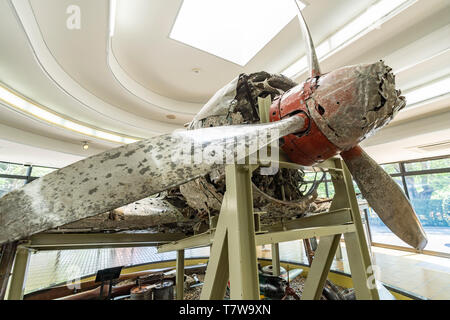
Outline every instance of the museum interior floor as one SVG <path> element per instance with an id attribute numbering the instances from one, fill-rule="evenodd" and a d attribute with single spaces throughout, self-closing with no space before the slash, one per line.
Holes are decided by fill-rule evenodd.
<path id="1" fill-rule="evenodd" d="M 129 266 L 149 263 L 157 261 L 174 260 L 176 256 L 175 252 L 157 254 L 155 247 L 141 247 L 139 248 L 93 249 L 85 250 L 43 251 L 31 255 L 25 293 L 29 292 L 55 284 L 62 283 L 74 277 L 82 277 L 93 274 L 100 269 L 117 266 Z M 373 259 L 375 265 L 379 266 L 379 280 L 388 285 L 405 290 L 416 295 L 430 299 L 450 299 L 450 259 L 377 247 L 372 247 Z M 292 241 L 290 242 L 280 243 L 280 260 L 306 263 L 306 257 L 300 241 Z M 349 266 L 346 258 L 345 245 L 341 242 L 342 254 L 342 260 L 335 259 L 331 269 L 350 274 Z M 209 247 L 187 250 L 185 254 L 186 258 L 201 257 L 209 257 Z M 267 245 L 263 247 L 258 247 L 258 257 L 263 258 L 271 258 L 271 246 Z"/>
<path id="2" fill-rule="evenodd" d="M 396 250 L 388 249 L 372 246 L 373 264 L 379 267 L 379 277 L 376 278 L 386 284 L 409 292 L 415 295 L 434 300 L 441 299 L 445 300 L 450 299 L 450 259 L 439 257 Z M 300 262 L 307 264 L 307 259 L 300 241 L 293 241 L 289 242 L 280 243 L 280 260 Z M 341 241 L 342 259 L 334 259 L 331 269 L 349 274 L 350 270 L 345 249 L 345 244 Z M 271 258 L 271 245 L 263 247 L 258 247 L 258 257 Z"/>

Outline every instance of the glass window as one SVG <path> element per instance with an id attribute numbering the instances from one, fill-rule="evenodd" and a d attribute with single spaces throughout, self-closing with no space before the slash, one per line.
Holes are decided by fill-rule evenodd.
<path id="1" fill-rule="evenodd" d="M 411 176 L 406 176 L 406 182 L 411 202 L 421 222 L 428 237 L 428 244 L 425 249 L 428 250 L 450 253 L 450 173 L 441 173 L 439 174 L 427 174 Z"/>
<path id="2" fill-rule="evenodd" d="M 395 235 L 383 222 L 379 217 L 375 211 L 369 206 L 367 213 L 368 213 L 368 218 L 370 229 L 372 241 L 374 243 L 379 243 L 393 245 L 406 247 L 408 245 Z"/>
<path id="3" fill-rule="evenodd" d="M 327 172 L 324 179 L 319 185 L 317 188 L 318 197 L 320 198 L 324 198 L 333 197 L 334 193 L 334 189 L 333 188 L 333 193 L 330 194 L 330 186 L 333 187 L 330 174 Z M 306 192 L 312 185 L 312 181 L 316 180 L 320 180 L 322 177 L 322 172 L 313 173 L 309 172 L 310 173 L 305 173 L 305 181 L 309 183 L 306 184 L 307 187 L 302 186 L 301 191 Z M 328 189 L 328 194 L 327 191 L 327 187 Z"/>
<path id="4" fill-rule="evenodd" d="M 96 249 L 48 251 L 39 251 L 31 255 L 25 289 L 25 294 L 54 285 L 63 284 L 67 281 L 88 276 L 93 276 L 101 269 L 122 266 L 128 267 L 136 265 L 141 265 L 162 261 L 173 260 L 177 257 L 175 251 L 163 253 L 158 253 L 156 247 L 131 247 L 129 248 L 110 248 Z M 199 247 L 201 248 L 187 249 L 185 252 L 185 258 L 200 258 L 209 257 L 210 251 L 209 247 Z"/>
<path id="5" fill-rule="evenodd" d="M 392 177 L 393 180 L 399 185 L 401 189 L 405 192 L 403 184 L 402 179 L 401 177 Z"/>
<path id="6" fill-rule="evenodd" d="M 334 186 L 332 182 L 328 182 L 327 184 L 328 190 L 328 194 L 330 198 L 334 197 L 335 193 L 335 191 Z"/>
<path id="7" fill-rule="evenodd" d="M 426 250 L 450 253 L 450 173 L 436 173 L 432 174 L 406 175 L 405 178 L 409 198 L 427 234 L 429 242 L 425 249 Z M 368 213 L 369 223 L 373 242 L 402 246 L 408 246 L 390 231 L 376 214 L 370 207 Z M 450 158 L 442 159 L 428 160 L 404 163 L 406 172 L 423 171 L 450 168 Z M 381 165 L 390 174 L 396 174 L 400 173 L 400 166 L 398 163 Z M 404 186 L 402 180 L 402 176 L 392 177 L 396 183 L 404 190 Z"/>
<path id="8" fill-rule="evenodd" d="M 36 177 L 41 177 L 58 169 L 43 167 L 32 166 L 31 176 Z"/>
<path id="9" fill-rule="evenodd" d="M 361 192 L 357 184 L 354 180 L 352 180 L 354 189 L 356 194 L 358 195 L 362 193 Z"/>
<path id="10" fill-rule="evenodd" d="M 385 164 L 380 166 L 387 172 L 387 173 L 392 174 L 400 173 L 400 168 L 398 163 L 393 163 L 391 164 Z"/>
<path id="11" fill-rule="evenodd" d="M 326 182 L 322 182 L 318 187 L 317 189 L 318 197 L 323 198 L 327 198 L 326 186 Z"/>
<path id="12" fill-rule="evenodd" d="M 323 174 L 322 172 L 305 172 L 304 181 L 307 182 L 313 182 L 313 181 L 321 179 Z"/>
<path id="13" fill-rule="evenodd" d="M 418 171 L 434 169 L 450 168 L 450 158 L 446 158 L 444 159 L 440 159 L 430 160 L 418 162 L 405 163 L 405 170 L 408 171 Z"/>
<path id="14" fill-rule="evenodd" d="M 20 179 L 4 178 L 0 178 L 0 197 L 24 185 L 26 181 L 25 179 Z"/>
<path id="15" fill-rule="evenodd" d="M 0 174 L 17 175 L 26 176 L 27 174 L 28 166 L 23 165 L 0 162 Z"/>

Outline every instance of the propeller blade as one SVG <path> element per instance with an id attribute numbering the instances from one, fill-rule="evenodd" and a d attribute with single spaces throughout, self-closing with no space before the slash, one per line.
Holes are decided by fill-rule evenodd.
<path id="1" fill-rule="evenodd" d="M 420 250 L 426 246 L 427 242 L 427 238 L 422 226 L 412 206 L 403 191 L 393 179 L 371 158 L 358 145 L 349 150 L 340 153 L 363 195 L 370 205 L 375 211 L 387 227 L 402 240 L 413 247 Z"/>
<path id="2" fill-rule="evenodd" d="M 305 121 L 300 117 L 291 117 L 281 121 L 265 124 L 227 126 L 178 131 L 116 148 L 85 159 L 51 173 L 3 196 L 0 200 L 0 243 L 20 239 L 29 235 L 114 209 L 184 183 L 210 172 L 224 164 L 222 159 L 238 161 L 276 140 L 303 127 Z M 249 145 L 255 141 L 259 142 L 253 150 Z M 192 146 L 197 146 L 195 156 L 191 152 Z M 221 150 L 225 156 L 219 156 Z M 205 155 L 210 157 L 205 162 Z M 267 137 L 264 140 L 257 137 Z"/>
<path id="3" fill-rule="evenodd" d="M 303 35 L 306 43 L 306 50 L 309 70 L 311 79 L 313 77 L 320 76 L 321 73 L 318 60 L 315 49 L 314 45 L 309 29 L 301 11 L 300 7 L 297 1 L 293 0 L 298 8 L 298 17 Z"/>

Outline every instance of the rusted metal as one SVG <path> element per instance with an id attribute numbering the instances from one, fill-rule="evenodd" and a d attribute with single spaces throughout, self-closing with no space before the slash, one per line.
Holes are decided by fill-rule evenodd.
<path id="1" fill-rule="evenodd" d="M 228 106 L 217 102 L 207 104 L 210 110 L 202 110 L 202 116 L 195 117 L 188 127 L 193 129 L 212 126 L 229 125 L 245 123 L 251 124 L 260 122 L 259 108 L 257 108 L 258 97 L 265 97 L 269 94 L 273 101 L 298 84 L 284 76 L 261 71 L 250 74 L 241 74 L 238 78 L 235 98 L 229 102 Z M 313 193 L 314 187 L 309 188 L 308 195 L 300 191 L 299 187 L 303 182 L 303 173 L 295 170 L 281 168 L 275 175 L 270 176 L 260 175 L 259 170 L 255 170 L 252 178 L 254 189 L 253 195 L 254 207 L 267 213 L 261 216 L 261 221 L 268 223 L 292 217 L 301 217 L 305 212 L 314 211 L 314 201 L 317 195 Z M 225 179 L 224 168 L 213 171 L 207 175 L 189 182 L 175 189 L 176 194 L 180 193 L 179 200 L 185 203 L 185 207 L 194 210 L 195 216 L 202 220 L 193 230 L 198 231 L 201 227 L 208 228 L 208 217 L 218 215 L 225 190 Z M 285 192 L 287 201 L 282 201 L 281 189 Z M 220 104 L 225 110 L 219 111 L 215 106 Z"/>
<path id="2" fill-rule="evenodd" d="M 270 112 L 270 121 L 277 121 L 292 116 L 299 116 L 304 117 L 306 126 L 299 132 L 284 137 L 282 148 L 292 161 L 304 165 L 310 165 L 321 162 L 335 155 L 356 145 L 365 138 L 388 123 L 398 111 L 405 107 L 405 100 L 395 88 L 394 77 L 390 69 L 381 61 L 374 64 L 359 65 L 341 68 L 320 77 L 311 78 L 287 92 L 272 104 Z"/>
<path id="3" fill-rule="evenodd" d="M 157 284 L 153 290 L 153 296 L 154 300 L 173 300 L 174 298 L 174 285 L 173 281 L 164 281 L 164 282 Z"/>
<path id="4" fill-rule="evenodd" d="M 140 286 L 133 287 L 130 291 L 130 300 L 152 300 L 153 289 L 155 288 L 155 285 L 138 285 Z"/>
<path id="5" fill-rule="evenodd" d="M 102 299 L 102 300 L 106 299 L 108 292 L 103 291 L 101 296 L 101 288 L 97 286 L 97 288 L 90 290 L 59 298 L 54 300 L 93 300 Z M 112 287 L 111 296 L 112 297 L 129 294 L 130 290 L 135 286 L 135 283 L 126 284 Z"/>
<path id="6" fill-rule="evenodd" d="M 405 99 L 395 87 L 394 76 L 390 69 L 381 62 L 344 67 L 322 75 L 311 36 L 300 9 L 298 16 L 307 47 L 307 54 L 310 77 L 305 83 L 298 85 L 286 77 L 262 72 L 238 76 L 216 93 L 188 126 L 189 130 L 156 137 L 118 148 L 96 155 L 54 172 L 0 198 L 0 243 L 19 239 L 32 234 L 109 211 L 165 190 L 181 195 L 178 199 L 172 198 L 171 204 L 181 204 L 177 209 L 182 215 L 176 215 L 174 224 L 183 225 L 182 220 L 191 214 L 191 208 L 200 221 L 193 226 L 195 232 L 209 227 L 205 220 L 218 213 L 225 189 L 223 164 L 174 162 L 170 157 L 181 152 L 186 145 L 199 144 L 203 146 L 226 145 L 228 140 L 250 133 L 254 135 L 279 128 L 279 135 L 271 139 L 283 138 L 283 147 L 292 161 L 305 165 L 310 165 L 352 148 L 365 138 L 388 123 L 405 105 Z M 282 169 L 272 177 L 252 176 L 256 187 L 254 206 L 263 211 L 275 212 L 275 217 L 298 217 L 304 213 L 294 206 L 288 206 L 272 200 L 281 199 L 280 191 L 287 201 L 305 200 L 303 205 L 312 200 L 301 193 L 298 187 L 303 180 L 300 172 L 294 170 Z M 399 224 L 390 227 L 419 248 L 427 242 L 418 226 L 405 228 Z M 256 100 L 269 95 L 275 101 L 271 108 L 271 124 L 255 125 L 260 119 Z M 381 191 L 379 169 L 364 155 L 358 158 L 362 166 L 370 164 L 373 174 L 365 189 Z M 120 210 L 113 212 L 113 221 L 120 225 L 121 219 Z M 371 205 L 374 197 L 363 193 Z M 357 169 L 349 165 L 350 169 L 358 175 Z M 414 211 L 408 210 L 406 215 L 414 215 Z M 386 220 L 392 224 L 397 218 Z M 154 220 L 169 221 L 158 217 Z M 407 221 L 415 221 L 412 216 Z"/>
<path id="7" fill-rule="evenodd" d="M 395 78 L 390 67 L 386 66 L 382 60 L 375 63 L 343 67 L 322 76 L 310 79 L 290 90 L 271 105 L 270 120 L 275 121 L 298 115 L 309 119 L 307 129 L 302 132 L 288 135 L 282 139 L 284 143 L 282 147 L 292 161 L 305 165 L 312 165 L 339 153 L 343 156 L 363 195 L 388 227 L 400 238 L 415 248 L 423 249 L 427 242 L 426 235 L 412 207 L 404 193 L 386 172 L 357 145 L 361 141 L 390 122 L 393 118 L 407 104 L 400 91 L 395 89 Z"/>
<path id="8" fill-rule="evenodd" d="M 314 251 L 311 244 L 310 239 L 303 239 L 304 249 L 305 247 L 305 252 L 307 256 L 309 267 L 310 265 L 311 267 L 314 256 Z"/>
<path id="9" fill-rule="evenodd" d="M 292 161 L 307 166 L 312 165 L 318 162 L 321 162 L 337 154 L 340 150 L 328 140 L 328 139 L 321 131 L 313 120 L 311 119 L 307 104 L 317 87 L 317 78 L 312 78 L 288 91 L 273 103 L 270 109 L 270 121 L 277 121 L 292 116 L 299 116 L 305 119 L 305 126 L 295 133 L 286 136 L 281 139 L 281 146 L 284 151 Z"/>
<path id="10" fill-rule="evenodd" d="M 322 76 L 318 79 L 317 88 L 307 102 L 308 109 L 312 118 L 320 130 L 334 146 L 344 151 L 353 147 L 370 135 L 390 122 L 393 118 L 406 104 L 405 100 L 400 91 L 395 89 L 395 78 L 390 67 L 386 66 L 382 60 L 372 64 L 363 64 L 344 67 L 333 71 Z"/>

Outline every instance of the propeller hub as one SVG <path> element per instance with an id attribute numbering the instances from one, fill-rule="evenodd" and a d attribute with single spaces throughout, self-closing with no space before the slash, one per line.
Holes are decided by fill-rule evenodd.
<path id="1" fill-rule="evenodd" d="M 318 77 L 314 77 L 309 79 L 305 82 L 287 91 L 276 100 L 272 104 L 269 115 L 271 123 L 288 117 L 297 116 L 304 118 L 304 126 L 297 131 L 282 138 L 280 142 L 280 146 L 287 155 L 291 161 L 307 166 L 323 161 L 339 153 L 341 150 L 330 142 L 328 138 L 324 135 L 310 115 L 307 105 L 307 103 L 311 98 L 317 88 L 317 83 Z"/>
<path id="2" fill-rule="evenodd" d="M 341 68 L 324 75 L 318 79 L 317 88 L 307 103 L 308 109 L 312 118 L 323 133 L 336 147 L 342 150 L 347 150 L 353 147 L 380 128 L 389 123 L 393 118 L 406 104 L 405 100 L 400 91 L 395 89 L 395 78 L 391 68 L 385 65 L 383 61 L 375 63 L 350 66 Z"/>
<path id="3" fill-rule="evenodd" d="M 325 160 L 343 151 L 348 150 L 357 145 L 361 141 L 391 121 L 398 111 L 406 105 L 405 100 L 400 91 L 395 89 L 395 78 L 390 67 L 386 66 L 383 61 L 371 64 L 363 64 L 341 68 L 321 76 L 314 77 L 286 92 L 273 103 L 270 110 L 270 122 L 277 121 L 287 117 L 300 116 L 305 118 L 305 128 L 301 128 L 297 133 L 288 135 L 282 139 L 281 146 L 292 161 L 304 165 L 311 165 Z"/>

